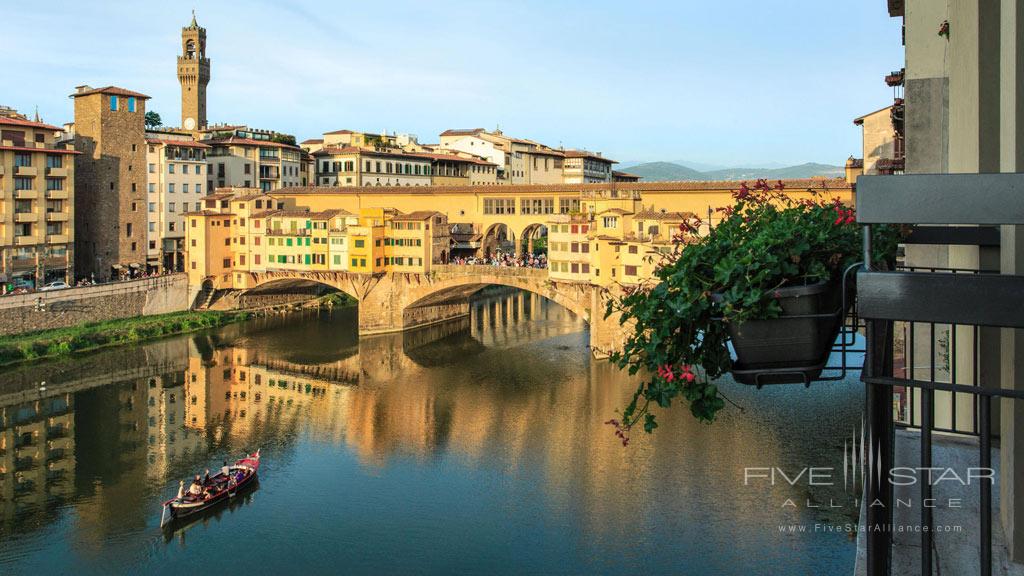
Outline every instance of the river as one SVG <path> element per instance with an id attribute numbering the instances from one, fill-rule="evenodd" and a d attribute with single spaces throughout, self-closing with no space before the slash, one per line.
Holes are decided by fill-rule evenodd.
<path id="1" fill-rule="evenodd" d="M 407 333 L 358 338 L 355 308 L 258 319 L 210 331 L 0 372 L 0 574 L 232 573 L 309 574 L 844 574 L 852 572 L 855 544 L 849 532 L 833 529 L 856 519 L 843 487 L 744 478 L 746 466 L 798 470 L 807 466 L 841 466 L 845 440 L 861 424 L 862 388 L 855 379 L 833 384 L 753 388 L 725 382 L 721 385 L 732 402 L 713 425 L 696 423 L 682 406 L 658 413 L 661 425 L 652 436 L 636 431 L 625 448 L 605 423 L 627 400 L 635 382 L 607 362 L 590 358 L 586 323 L 559 306 L 529 293 L 493 290 L 474 299 L 470 318 Z M 261 448 L 260 484 L 222 508 L 169 532 L 159 529 L 160 502 L 176 493 L 178 481 Z M 784 529 L 799 522 L 805 532 Z"/>

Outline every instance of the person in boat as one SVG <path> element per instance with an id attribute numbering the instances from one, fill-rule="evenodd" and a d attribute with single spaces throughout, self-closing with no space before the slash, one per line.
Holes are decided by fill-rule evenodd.
<path id="1" fill-rule="evenodd" d="M 197 474 L 193 482 L 188 491 L 189 495 L 196 497 L 202 496 L 204 493 L 204 489 L 199 475 Z"/>
<path id="2" fill-rule="evenodd" d="M 230 478 L 230 470 L 227 461 L 225 460 L 222 467 L 221 471 L 222 475 L 226 478 Z"/>
<path id="3" fill-rule="evenodd" d="M 184 480 L 180 480 L 177 495 L 177 499 L 180 500 L 184 498 L 185 492 L 184 484 Z"/>
<path id="4" fill-rule="evenodd" d="M 209 484 L 210 478 L 210 473 L 209 469 L 205 469 L 205 474 L 203 478 L 203 485 L 205 486 Z"/>

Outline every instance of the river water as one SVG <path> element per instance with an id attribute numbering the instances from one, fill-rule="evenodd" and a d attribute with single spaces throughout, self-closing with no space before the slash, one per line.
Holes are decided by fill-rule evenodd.
<path id="1" fill-rule="evenodd" d="M 635 382 L 607 362 L 590 359 L 585 323 L 557 305 L 527 292 L 493 291 L 474 299 L 470 318 L 403 334 L 358 338 L 354 308 L 265 318 L 206 332 L 0 372 L 0 574 L 236 573 L 304 574 L 850 574 L 856 545 L 844 527 L 857 513 L 842 485 L 825 487 L 752 477 L 744 484 L 744 467 L 780 468 L 790 474 L 808 466 L 841 467 L 845 440 L 861 424 L 862 388 L 855 380 L 828 385 L 752 388 L 726 382 L 721 385 L 733 402 L 712 426 L 695 422 L 684 407 L 660 412 L 660 428 L 651 437 L 637 431 L 625 449 L 605 423 L 627 400 Z M 179 480 L 258 448 L 263 458 L 259 485 L 190 524 L 159 529 L 160 502 L 175 493 Z"/>

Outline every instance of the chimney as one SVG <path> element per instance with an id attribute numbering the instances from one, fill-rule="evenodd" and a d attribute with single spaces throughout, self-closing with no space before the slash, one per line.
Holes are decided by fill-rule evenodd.
<path id="1" fill-rule="evenodd" d="M 80 94 L 87 91 L 92 90 L 92 87 L 88 85 L 81 85 L 75 87 L 76 93 Z"/>

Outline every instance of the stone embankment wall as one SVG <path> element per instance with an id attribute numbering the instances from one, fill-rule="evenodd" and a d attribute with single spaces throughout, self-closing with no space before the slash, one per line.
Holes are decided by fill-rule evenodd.
<path id="1" fill-rule="evenodd" d="M 0 297 L 0 336 L 40 330 L 73 326 L 86 322 L 94 322 L 139 316 L 163 314 L 187 310 L 190 304 L 186 274 L 175 274 L 165 276 L 54 291 Z"/>

